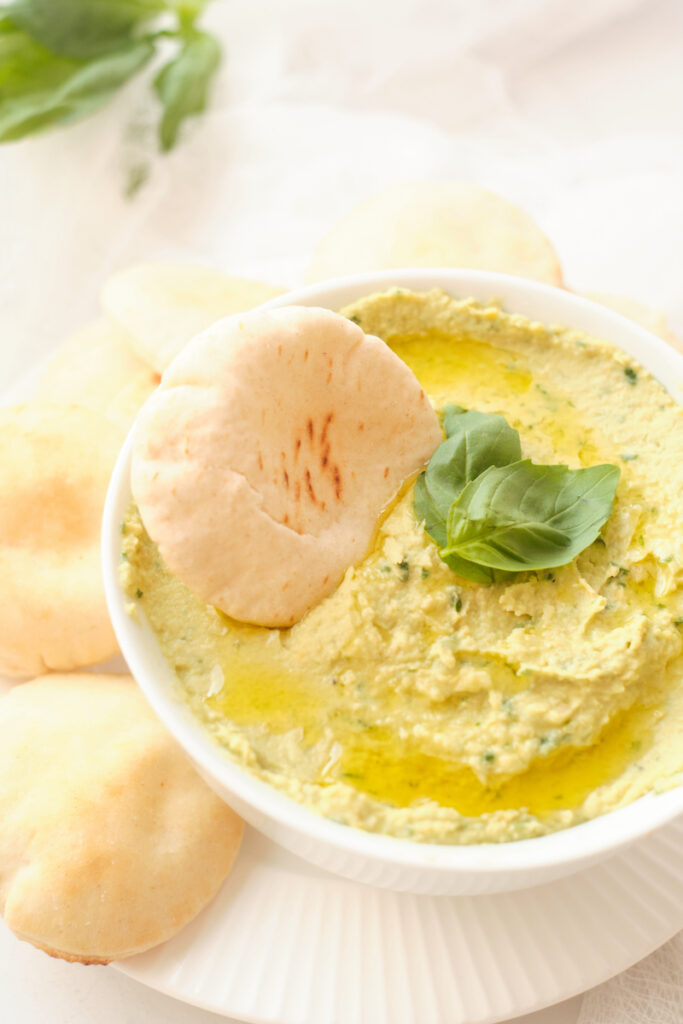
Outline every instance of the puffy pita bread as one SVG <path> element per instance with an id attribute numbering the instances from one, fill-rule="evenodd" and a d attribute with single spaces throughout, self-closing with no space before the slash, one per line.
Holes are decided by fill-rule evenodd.
<path id="1" fill-rule="evenodd" d="M 282 290 L 262 283 L 228 276 L 216 269 L 192 265 L 151 263 L 130 267 L 115 274 L 106 282 L 102 296 L 103 305 L 108 315 L 130 335 L 130 343 L 138 355 L 160 374 L 189 340 L 221 318 L 251 309 L 280 294 Z"/>
<path id="2" fill-rule="evenodd" d="M 84 328 L 60 346 L 46 367 L 39 383 L 38 397 L 43 400 L 77 404 L 105 415 L 124 430 L 128 429 L 146 399 L 158 385 L 160 377 L 150 366 L 136 355 L 130 346 L 129 336 L 117 325 L 103 317 Z"/>
<path id="3" fill-rule="evenodd" d="M 100 524 L 109 477 L 123 438 L 121 430 L 104 417 L 77 406 L 36 403 L 0 410 L 0 435 L 3 441 L 0 453 L 0 672 L 12 676 L 32 676 L 52 669 L 65 670 L 89 665 L 110 658 L 118 649 L 106 606 L 100 567 Z"/>
<path id="4" fill-rule="evenodd" d="M 336 587 L 345 570 L 367 552 L 379 515 L 407 477 L 422 467 L 443 437 L 438 421 L 415 376 L 387 345 L 337 314 L 318 308 L 288 307 L 225 319 L 192 341 L 164 374 L 160 388 L 144 407 L 136 427 L 132 472 L 133 492 L 144 523 L 170 569 L 198 595 L 236 619 L 271 626 L 289 626 Z"/>
<path id="5" fill-rule="evenodd" d="M 0 912 L 14 933 L 54 956 L 86 963 L 104 963 L 134 954 L 166 940 L 181 929 L 212 899 L 231 868 L 240 844 L 242 820 L 209 789 L 158 720 L 130 676 L 50 675 L 14 688 L 0 703 Z"/>
<path id="6" fill-rule="evenodd" d="M 395 186 L 357 206 L 333 226 L 317 247 L 307 278 L 314 281 L 371 270 L 405 267 L 464 267 L 512 274 L 556 285 L 562 285 L 562 275 L 558 259 L 550 243 L 532 219 L 525 212 L 501 197 L 470 182 L 422 182 Z"/>
<path id="7" fill-rule="evenodd" d="M 628 297 L 599 293 L 586 293 L 586 297 L 609 308 L 631 320 L 657 335 L 679 350 L 683 352 L 683 343 L 672 331 L 663 312 Z"/>

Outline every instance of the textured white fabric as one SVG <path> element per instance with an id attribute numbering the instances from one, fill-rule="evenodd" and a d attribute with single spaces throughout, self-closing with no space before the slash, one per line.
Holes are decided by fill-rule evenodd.
<path id="1" fill-rule="evenodd" d="M 681 1024 L 683 1020 L 683 933 L 677 938 L 632 968 L 611 981 L 591 991 L 584 997 L 577 1024 Z"/>

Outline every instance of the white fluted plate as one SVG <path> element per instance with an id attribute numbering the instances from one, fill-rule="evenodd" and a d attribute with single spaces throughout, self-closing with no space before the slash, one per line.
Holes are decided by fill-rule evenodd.
<path id="1" fill-rule="evenodd" d="M 248 828 L 237 863 L 215 902 L 169 943 L 115 965 L 119 970 L 147 985 L 179 999 L 240 1020 L 271 1024 L 489 1024 L 538 1009 L 591 988 L 640 960 L 683 928 L 683 819 L 603 863 L 556 882 L 523 891 L 486 896 L 416 896 L 363 886 L 315 869 Z"/>
<path id="2" fill-rule="evenodd" d="M 415 896 L 360 885 L 316 869 L 247 827 L 241 853 L 221 892 L 205 911 L 171 941 L 113 966 L 137 981 L 187 1003 L 253 1024 L 492 1024 L 557 1003 L 601 983 L 649 954 L 683 928 L 683 818 L 610 859 L 568 878 L 520 892 L 481 896 Z M 41 369 L 40 363 L 0 399 L 2 405 L 31 398 Z M 123 660 L 115 659 L 100 670 L 125 671 Z M 0 696 L 12 686 L 11 681 L 0 677 Z"/>

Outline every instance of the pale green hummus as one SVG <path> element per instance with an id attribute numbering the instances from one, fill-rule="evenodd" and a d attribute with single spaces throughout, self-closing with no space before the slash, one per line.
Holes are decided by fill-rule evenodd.
<path id="1" fill-rule="evenodd" d="M 342 311 L 388 343 L 413 368 L 438 412 L 446 402 L 504 415 L 521 434 L 524 458 L 580 466 L 612 461 L 622 472 L 613 513 L 595 544 L 562 569 L 521 574 L 514 581 L 486 587 L 462 580 L 447 568 L 413 512 L 411 482 L 382 522 L 371 554 L 348 572 L 337 590 L 288 631 L 240 625 L 203 604 L 167 572 L 133 508 L 124 524 L 122 580 L 155 629 L 165 655 L 176 671 L 183 695 L 230 757 L 296 800 L 339 822 L 396 836 L 443 843 L 497 842 L 539 835 L 594 817 L 648 792 L 678 784 L 683 770 L 683 535 L 678 511 L 683 485 L 683 412 L 648 373 L 615 348 L 571 330 L 554 329 L 470 300 L 457 301 L 439 291 L 420 294 L 396 291 L 369 297 Z"/>

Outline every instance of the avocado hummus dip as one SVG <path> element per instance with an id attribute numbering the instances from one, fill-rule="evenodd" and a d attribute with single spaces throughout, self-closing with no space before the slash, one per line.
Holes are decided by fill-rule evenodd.
<path id="1" fill-rule="evenodd" d="M 570 826 L 683 781 L 683 532 L 677 511 L 683 488 L 683 411 L 643 368 L 613 346 L 567 328 L 552 328 L 506 312 L 497 305 L 455 299 L 438 290 L 420 294 L 397 290 L 363 299 L 341 312 L 386 342 L 413 371 L 439 415 L 449 404 L 500 415 L 519 433 L 523 458 L 576 469 L 608 462 L 621 470 L 613 511 L 594 542 L 560 568 L 526 571 L 488 585 L 464 579 L 446 565 L 413 507 L 414 480 L 409 480 L 379 522 L 374 543 L 364 560 L 349 569 L 337 588 L 288 630 L 240 624 L 200 600 L 166 568 L 133 505 L 122 526 L 122 580 L 127 593 L 148 618 L 187 702 L 225 752 L 251 773 L 322 815 L 351 826 L 413 840 L 443 843 L 500 842 L 532 837 Z"/>

